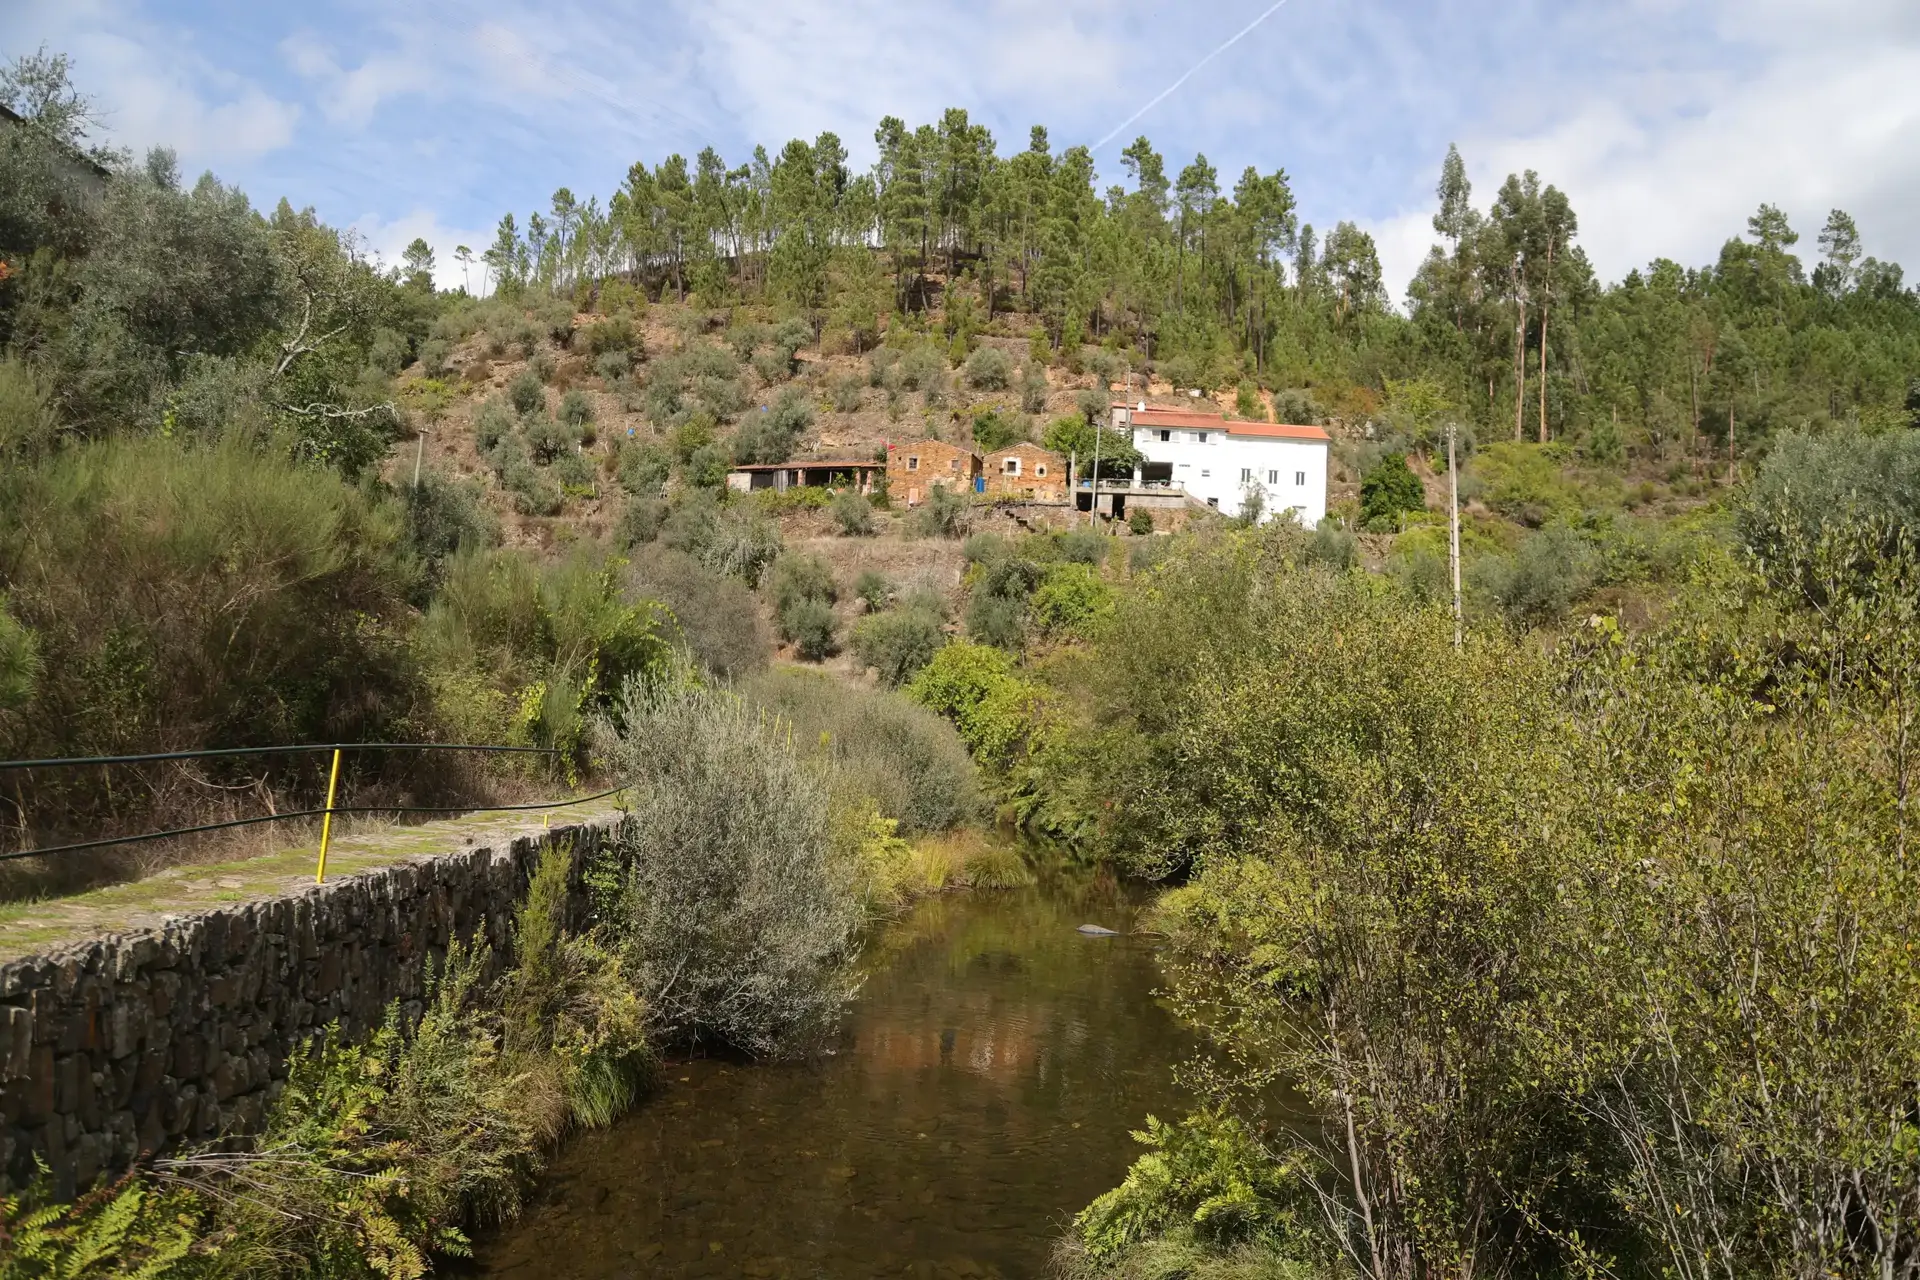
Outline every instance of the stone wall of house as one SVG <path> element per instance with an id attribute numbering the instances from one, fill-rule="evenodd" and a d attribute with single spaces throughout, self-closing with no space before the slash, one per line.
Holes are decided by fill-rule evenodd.
<path id="1" fill-rule="evenodd" d="M 482 938 L 504 955 L 513 912 L 543 847 L 565 841 L 573 850 L 576 886 L 584 857 L 610 836 L 613 823 L 607 820 L 557 828 L 540 836 L 409 861 L 272 898 L 169 918 L 157 928 L 102 937 L 0 966 L 0 1172 L 14 1188 L 33 1176 L 36 1154 L 46 1160 L 64 1194 L 147 1153 L 256 1129 L 282 1084 L 290 1051 L 336 1021 L 349 1041 L 378 1028 L 392 1000 L 418 1009 L 429 969 L 453 938 Z"/>

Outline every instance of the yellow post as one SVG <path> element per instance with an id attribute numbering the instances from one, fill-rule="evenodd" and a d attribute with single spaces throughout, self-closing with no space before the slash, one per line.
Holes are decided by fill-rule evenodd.
<path id="1" fill-rule="evenodd" d="M 323 883 L 330 837 L 331 824 L 336 794 L 341 758 L 341 749 L 336 747 L 333 756 L 325 813 L 323 819 L 323 828 L 316 874 L 316 884 Z"/>

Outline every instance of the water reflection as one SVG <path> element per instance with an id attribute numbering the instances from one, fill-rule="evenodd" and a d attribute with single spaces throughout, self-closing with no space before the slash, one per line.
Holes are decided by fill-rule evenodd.
<path id="1" fill-rule="evenodd" d="M 513 1233 L 482 1250 L 482 1271 L 521 1277 L 728 1276 L 783 1277 L 1021 1277 L 1041 1274 L 1052 1241 L 1069 1215 L 1118 1180 L 1137 1151 L 1127 1134 L 1149 1110 L 1168 1117 L 1182 1110 L 1168 1071 L 1186 1044 L 1151 994 L 1156 979 L 1150 950 L 1140 939 L 1081 937 L 1074 926 L 1090 921 L 1129 931 L 1139 902 L 1110 889 L 959 896 L 928 901 L 883 935 L 868 957 L 871 976 L 834 1054 L 812 1064 L 770 1067 L 701 1060 L 669 1068 L 666 1089 L 618 1127 L 574 1142 L 551 1173 L 541 1201 Z"/>

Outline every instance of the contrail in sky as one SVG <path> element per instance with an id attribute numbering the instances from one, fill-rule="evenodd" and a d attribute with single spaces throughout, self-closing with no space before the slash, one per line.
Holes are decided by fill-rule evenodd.
<path id="1" fill-rule="evenodd" d="M 1246 36 L 1287 3 L 1287 0 L 1277 0 L 1239 31 L 1201 59 L 1171 84 L 1094 144 L 1091 149 L 1096 151 L 1112 140 L 1150 110 L 1177 90 L 1198 71 Z"/>

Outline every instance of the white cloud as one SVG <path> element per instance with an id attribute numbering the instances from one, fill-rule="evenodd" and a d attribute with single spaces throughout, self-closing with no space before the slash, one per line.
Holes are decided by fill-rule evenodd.
<path id="1" fill-rule="evenodd" d="M 415 209 L 391 221 L 370 213 L 353 220 L 352 228 L 384 266 L 398 265 L 407 246 L 416 238 L 424 239 L 435 252 L 435 286 L 446 291 L 463 286 L 477 293 L 483 285 L 479 256 L 493 240 L 493 228 L 464 228 L 445 225 L 436 213 L 423 209 Z M 474 260 L 472 267 L 464 273 L 455 256 L 457 247 L 463 244 L 473 250 Z"/>
<path id="2" fill-rule="evenodd" d="M 1506 174 L 1529 168 L 1567 192 L 1581 220 L 1580 240 L 1602 279 L 1613 280 L 1661 255 L 1695 266 L 1712 262 L 1724 240 L 1743 233 L 1748 216 L 1764 201 L 1782 206 L 1800 232 L 1802 257 L 1815 256 L 1814 238 L 1831 208 L 1846 208 L 1859 220 L 1868 251 L 1885 259 L 1920 261 L 1920 225 L 1910 217 L 1920 189 L 1920 91 L 1920 20 L 1879 0 L 1854 0 L 1852 15 L 1830 10 L 1825 21 L 1810 21 L 1806 8 L 1777 2 L 1741 11 L 1747 67 L 1676 77 L 1662 69 L 1618 74 L 1572 98 L 1572 108 L 1547 129 L 1505 131 L 1488 121 L 1459 141 L 1483 209 Z M 1433 241 L 1430 202 L 1371 223 L 1387 279 L 1398 295 Z"/>
<path id="3" fill-rule="evenodd" d="M 65 4 L 32 4 L 25 7 L 20 28 L 34 32 L 32 41 L 8 39 L 8 52 L 27 51 L 41 43 L 72 56 L 81 88 L 96 99 L 111 143 L 139 151 L 166 145 L 178 151 L 185 172 L 251 160 L 289 145 L 301 115 L 299 105 L 274 96 L 250 78 L 210 64 L 175 33 L 149 23 L 121 0 L 75 0 Z"/>
<path id="4" fill-rule="evenodd" d="M 436 78 L 430 61 L 405 41 L 398 51 L 369 55 L 357 68 L 345 69 L 338 65 L 330 49 L 311 33 L 302 31 L 288 37 L 279 44 L 282 55 L 297 73 L 315 84 L 321 108 L 330 121 L 356 129 L 367 127 L 377 110 L 390 99 L 429 88 Z"/>

